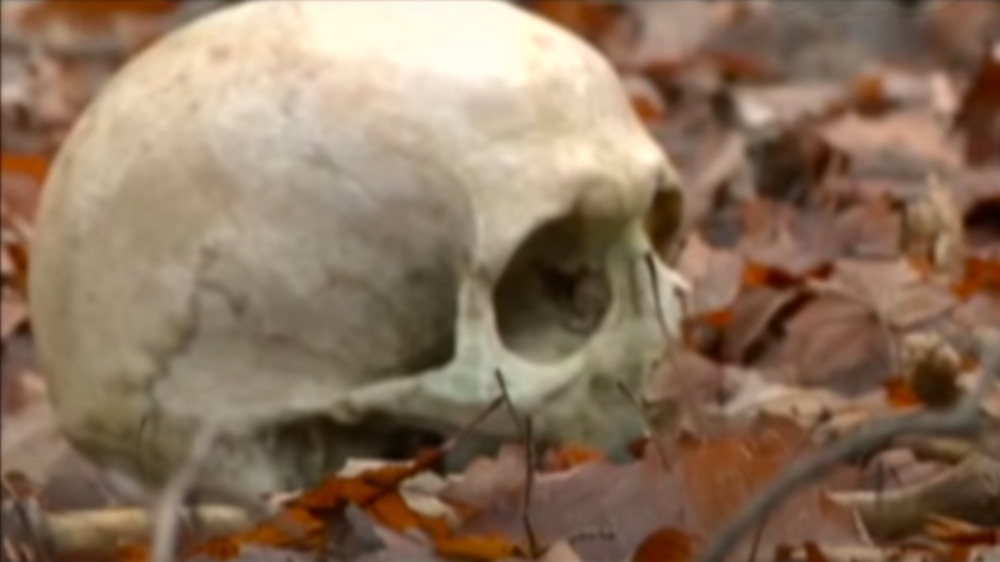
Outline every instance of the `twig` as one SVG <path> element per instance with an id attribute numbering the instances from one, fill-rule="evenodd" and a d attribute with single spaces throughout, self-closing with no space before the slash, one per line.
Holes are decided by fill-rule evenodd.
<path id="1" fill-rule="evenodd" d="M 535 452 L 534 447 L 532 418 L 529 416 L 524 419 L 526 455 L 525 466 L 525 480 L 523 501 L 522 522 L 528 545 L 528 554 L 531 559 L 537 559 L 542 553 L 532 522 L 530 512 L 534 482 Z"/>
<path id="2" fill-rule="evenodd" d="M 147 540 L 156 522 L 149 509 L 139 507 L 109 508 L 48 513 L 38 508 L 36 517 L 29 517 L 32 528 L 25 532 L 32 532 L 41 537 L 42 542 L 51 554 L 45 560 L 61 560 L 78 556 L 104 554 L 111 556 L 122 542 L 133 543 Z M 249 529 L 254 521 L 243 508 L 226 505 L 203 505 L 192 508 L 195 517 L 202 522 L 199 538 L 239 532 Z M 5 520 L 5 533 L 9 526 Z M 8 501 L 3 508 L 8 510 Z"/>
<path id="3" fill-rule="evenodd" d="M 151 560 L 155 562 L 170 562 L 174 559 L 179 523 L 179 518 L 185 498 L 195 482 L 218 437 L 218 428 L 214 425 L 208 425 L 201 429 L 192 442 L 188 458 L 164 488 L 157 509 L 156 519 L 154 523 Z"/>
<path id="4" fill-rule="evenodd" d="M 448 439 L 438 447 L 426 454 L 418 455 L 411 466 L 390 481 L 385 483 L 379 493 L 374 494 L 358 506 L 362 508 L 369 507 L 389 494 L 397 490 L 403 481 L 429 469 L 439 462 L 450 451 L 480 424 L 500 407 L 504 401 L 504 396 L 498 396 L 470 422 L 460 429 L 458 433 Z"/>
<path id="5" fill-rule="evenodd" d="M 959 518 L 970 523 L 988 526 L 1000 525 L 1000 461 L 980 453 L 973 453 L 958 464 L 918 484 L 882 491 L 839 492 L 829 495 L 834 502 L 858 512 L 869 534 L 878 540 L 894 540 L 923 531 L 931 514 Z"/>
<path id="6" fill-rule="evenodd" d="M 533 527 L 530 516 L 531 495 L 533 486 L 535 461 L 532 422 L 530 417 L 522 418 L 509 394 L 502 372 L 498 369 L 494 372 L 505 403 L 518 432 L 521 436 L 526 448 L 524 493 L 521 519 L 528 544 L 529 557 L 535 559 L 539 557 L 541 552 Z"/>
<path id="7" fill-rule="evenodd" d="M 517 432 L 523 439 L 526 434 L 526 429 L 522 419 L 517 410 L 509 393 L 504 376 L 498 368 L 495 372 L 495 377 L 501 390 L 501 397 L 515 426 Z"/>
<path id="8" fill-rule="evenodd" d="M 826 474 L 847 460 L 865 456 L 884 447 L 903 434 L 918 433 L 929 435 L 959 435 L 976 433 L 981 423 L 980 401 L 990 387 L 996 383 L 1000 369 L 1000 332 L 984 329 L 981 335 L 981 350 L 983 374 L 976 387 L 951 409 L 944 412 L 920 412 L 901 415 L 861 428 L 857 433 L 838 442 L 810 457 L 797 462 L 743 507 L 713 540 L 700 558 L 700 562 L 723 562 L 730 551 L 734 549 L 741 539 L 759 520 L 781 504 L 789 495 L 800 487 Z"/>
<path id="9" fill-rule="evenodd" d="M 616 387 L 630 403 L 633 406 L 643 425 L 644 436 L 649 444 L 651 444 L 658 458 L 660 465 L 664 472 L 669 472 L 668 456 L 656 436 L 647 417 L 643 406 L 640 401 L 627 387 L 622 381 L 616 380 Z"/>

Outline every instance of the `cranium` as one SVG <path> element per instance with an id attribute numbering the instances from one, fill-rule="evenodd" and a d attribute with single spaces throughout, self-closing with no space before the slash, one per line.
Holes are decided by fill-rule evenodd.
<path id="1" fill-rule="evenodd" d="M 677 329 L 679 278 L 656 256 L 643 218 L 651 207 L 679 208 L 676 172 L 633 113 L 613 70 L 599 54 L 567 32 L 503 2 L 284 2 L 242 4 L 206 17 L 164 38 L 127 65 L 80 118 L 54 164 L 44 193 L 34 245 L 30 296 L 39 350 L 62 428 L 77 448 L 103 464 L 152 483 L 162 482 L 182 463 L 199 428 L 211 423 L 226 430 L 205 465 L 203 488 L 260 493 L 306 486 L 350 456 L 378 454 L 395 427 L 455 432 L 498 396 L 498 370 L 517 409 L 533 416 L 536 437 L 544 443 L 580 442 L 609 448 L 629 436 L 622 423 L 639 418 L 615 386 L 637 389 Z M 500 410 L 477 429 L 484 437 L 517 438 L 513 421 Z M 658 223 L 668 239 L 677 216 Z"/>

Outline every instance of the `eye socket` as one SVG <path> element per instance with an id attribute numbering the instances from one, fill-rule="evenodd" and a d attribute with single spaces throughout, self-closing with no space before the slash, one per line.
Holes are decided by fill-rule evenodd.
<path id="1" fill-rule="evenodd" d="M 667 262 L 673 253 L 681 228 L 683 217 L 683 196 L 679 187 L 668 184 L 668 176 L 665 170 L 661 170 L 657 175 L 656 186 L 653 199 L 644 221 L 646 231 L 652 243 L 655 252 Z"/>

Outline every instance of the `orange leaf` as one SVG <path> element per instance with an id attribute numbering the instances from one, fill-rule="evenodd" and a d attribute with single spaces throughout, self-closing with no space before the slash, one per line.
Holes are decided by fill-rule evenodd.
<path id="1" fill-rule="evenodd" d="M 733 319 L 733 315 L 731 309 L 725 309 L 703 315 L 700 320 L 711 327 L 720 328 L 725 328 L 729 326 Z"/>
<path id="2" fill-rule="evenodd" d="M 910 408 L 921 405 L 921 401 L 911 386 L 905 379 L 899 377 L 895 377 L 884 381 L 883 386 L 889 403 L 895 408 L 904 409 Z"/>
<path id="3" fill-rule="evenodd" d="M 990 290 L 1000 292 L 1000 260 L 986 260 L 974 258 L 966 259 L 965 278 L 952 286 L 953 292 L 958 296 L 964 298 L 983 290 Z"/>
<path id="4" fill-rule="evenodd" d="M 632 558 L 632 562 L 693 562 L 695 558 L 695 540 L 691 535 L 671 527 L 665 527 L 654 532 L 645 538 L 636 551 Z"/>
<path id="5" fill-rule="evenodd" d="M 589 0 L 537 0 L 528 4 L 529 9 L 548 19 L 561 25 L 575 32 L 589 41 L 594 41 L 602 37 L 610 28 L 619 12 L 619 8 L 612 3 Z"/>
<path id="6" fill-rule="evenodd" d="M 150 555 L 150 550 L 147 545 L 139 544 L 131 544 L 118 548 L 114 557 L 115 562 L 148 562 Z"/>
<path id="7" fill-rule="evenodd" d="M 40 184 L 44 183 L 45 178 L 47 174 L 49 165 L 49 160 L 47 157 L 38 155 L 25 155 L 5 153 L 0 156 L 0 170 L 6 173 L 22 174 L 28 176 Z"/>
<path id="8" fill-rule="evenodd" d="M 217 537 L 206 541 L 191 551 L 189 556 L 202 555 L 217 560 L 230 560 L 237 557 L 240 553 L 241 549 L 239 542 L 230 537 Z"/>
<path id="9" fill-rule="evenodd" d="M 940 541 L 955 545 L 973 546 L 984 545 L 994 545 L 1000 542 L 1000 532 L 994 528 L 983 527 L 952 518 L 941 516 L 931 515 L 930 520 L 925 527 L 927 534 Z"/>
<path id="10" fill-rule="evenodd" d="M 664 112 L 652 102 L 648 99 L 640 96 L 632 96 L 630 101 L 634 110 L 643 123 L 649 124 L 658 122 L 665 117 Z"/>
<path id="11" fill-rule="evenodd" d="M 595 449 L 575 444 L 568 444 L 551 452 L 547 459 L 545 469 L 553 471 L 559 471 L 568 470 L 576 466 L 587 463 L 603 461 L 605 458 L 603 453 Z"/>
<path id="12" fill-rule="evenodd" d="M 434 541 L 437 554 L 449 558 L 454 558 L 473 561 L 491 562 L 497 560 L 514 557 L 521 555 L 520 549 L 501 536 L 465 536 L 450 538 L 438 538 Z"/>

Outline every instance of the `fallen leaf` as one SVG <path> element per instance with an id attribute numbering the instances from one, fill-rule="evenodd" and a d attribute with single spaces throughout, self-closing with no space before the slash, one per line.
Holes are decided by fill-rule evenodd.
<path id="1" fill-rule="evenodd" d="M 575 444 L 568 444 L 550 451 L 546 456 L 544 465 L 544 469 L 550 471 L 564 471 L 587 463 L 604 461 L 605 457 L 602 452 L 593 448 Z"/>
<path id="2" fill-rule="evenodd" d="M 687 314 L 694 317 L 713 314 L 728 309 L 739 293 L 744 265 L 744 258 L 734 251 L 715 248 L 706 243 L 698 233 L 694 233 L 688 239 L 680 256 L 676 268 L 690 282 L 693 289 L 689 298 L 690 304 Z"/>
<path id="3" fill-rule="evenodd" d="M 659 529 L 647 537 L 640 545 L 631 558 L 631 562 L 691 562 L 695 560 L 697 540 L 689 534 L 674 528 L 667 527 Z"/>
<path id="4" fill-rule="evenodd" d="M 597 43 L 608 32 L 615 21 L 620 15 L 620 8 L 611 3 L 601 2 L 593 0 L 533 0 L 527 3 L 527 7 L 536 13 L 578 34 L 589 41 Z"/>
<path id="5" fill-rule="evenodd" d="M 562 540 L 554 543 L 547 548 L 539 560 L 539 562 L 583 562 L 578 553 L 573 548 L 568 541 Z"/>
<path id="6" fill-rule="evenodd" d="M 855 158 L 891 158 L 907 160 L 914 163 L 926 172 L 958 169 L 961 165 L 961 158 L 955 146 L 949 141 L 945 128 L 926 112 L 906 111 L 875 118 L 868 118 L 849 114 L 818 129 L 820 136 L 832 147 Z"/>
<path id="7" fill-rule="evenodd" d="M 995 160 L 1000 152 L 1000 100 L 1000 40 L 986 54 L 974 79 L 965 93 L 958 112 L 955 116 L 955 126 L 965 135 L 965 160 L 972 165 L 981 165 L 991 160 Z"/>
<path id="8" fill-rule="evenodd" d="M 883 386 L 888 402 L 894 407 L 898 409 L 911 409 L 922 404 L 921 400 L 907 379 L 900 377 L 894 377 L 884 381 Z"/>
<path id="9" fill-rule="evenodd" d="M 929 513 L 926 528 L 928 534 L 938 540 L 955 545 L 996 545 L 1000 540 L 1000 530 L 980 526 L 952 518 Z"/>
<path id="10" fill-rule="evenodd" d="M 516 556 L 521 556 L 521 550 L 507 539 L 501 536 L 466 536 L 451 538 L 440 538 L 435 540 L 435 550 L 438 554 L 451 558 L 479 562 L 490 562 Z"/>

